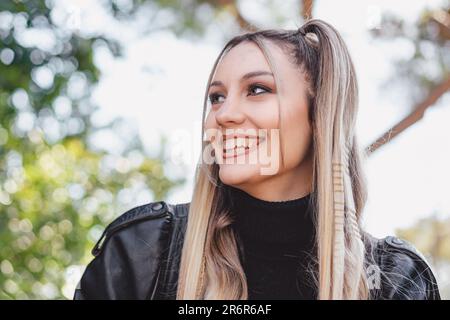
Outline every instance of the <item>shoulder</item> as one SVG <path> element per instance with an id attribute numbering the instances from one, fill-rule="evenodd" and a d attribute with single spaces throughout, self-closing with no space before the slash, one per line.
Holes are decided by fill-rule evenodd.
<path id="1" fill-rule="evenodd" d="M 87 266 L 75 292 L 74 299 L 148 299 L 152 294 L 152 287 L 160 269 L 160 264 L 164 257 L 175 221 L 184 221 L 189 207 L 188 203 L 175 205 L 162 201 L 158 201 L 135 207 L 122 214 L 108 225 L 92 250 L 94 258 Z"/>
<path id="2" fill-rule="evenodd" d="M 368 258 L 368 267 L 367 265 L 369 284 L 369 288 L 375 297 L 383 299 L 408 299 L 421 300 L 423 299 L 436 300 L 440 299 L 438 285 L 431 266 L 421 252 L 416 247 L 406 240 L 393 236 L 389 236 L 380 239 L 366 235 Z"/>
<path id="3" fill-rule="evenodd" d="M 189 203 L 177 204 L 176 205 L 170 204 L 164 201 L 158 201 L 135 207 L 122 214 L 113 221 L 104 229 L 103 233 L 92 250 L 92 254 L 96 256 L 100 254 L 103 246 L 111 237 L 128 236 L 128 235 L 139 236 L 142 234 L 146 236 L 163 232 L 168 224 L 175 219 L 181 219 L 187 215 Z"/>

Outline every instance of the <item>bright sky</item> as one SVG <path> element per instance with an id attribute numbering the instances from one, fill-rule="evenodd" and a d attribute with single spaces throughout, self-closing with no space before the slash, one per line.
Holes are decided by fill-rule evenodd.
<path id="1" fill-rule="evenodd" d="M 209 33 L 204 42 L 194 43 L 178 39 L 168 33 L 154 33 L 143 38 L 136 35 L 140 20 L 125 26 L 119 25 L 98 11 L 94 1 L 77 1 L 82 8 L 80 18 L 84 31 L 106 30 L 124 40 L 125 56 L 120 59 L 113 59 L 104 49 L 96 49 L 96 61 L 102 72 L 102 78 L 94 94 L 94 100 L 102 108 L 95 118 L 100 120 L 116 116 L 125 117 L 135 123 L 146 146 L 157 154 L 160 133 L 166 134 L 174 150 L 174 161 L 167 164 L 167 173 L 175 178 L 182 175 L 188 177 L 188 183 L 170 194 L 168 201 L 172 203 L 189 202 L 192 194 L 192 180 L 199 152 L 201 115 L 203 96 L 208 75 L 216 56 L 221 49 L 222 44 L 214 42 L 214 30 Z M 449 94 L 427 112 L 423 120 L 375 153 L 366 163 L 369 185 L 369 198 L 364 215 L 365 228 L 374 235 L 379 237 L 394 233 L 395 229 L 409 226 L 419 219 L 438 211 L 445 216 L 450 216 L 450 198 L 448 194 L 450 151 L 450 127 L 448 123 L 450 117 Z M 315 0 L 314 16 L 329 22 L 340 31 L 350 49 L 357 71 L 360 89 L 360 111 L 357 128 L 361 145 L 366 145 L 399 120 L 408 107 L 401 94 L 380 88 L 392 74 L 392 58 L 406 57 L 412 53 L 407 43 L 384 43 L 371 40 L 368 34 L 368 27 L 376 25 L 382 12 L 390 11 L 412 22 L 418 17 L 418 13 L 427 6 L 434 7 L 443 2 L 438 0 L 422 1 L 417 0 L 405 2 L 382 0 L 363 1 L 353 0 L 343 1 Z M 102 140 L 103 145 L 109 148 L 119 147 L 113 138 Z M 242 8 L 251 13 L 251 5 L 258 2 L 243 1 Z M 64 2 L 66 7 L 75 12 L 79 9 L 72 3 Z M 258 18 L 264 19 L 268 15 L 262 12 Z M 282 27 L 295 27 L 295 22 Z"/>

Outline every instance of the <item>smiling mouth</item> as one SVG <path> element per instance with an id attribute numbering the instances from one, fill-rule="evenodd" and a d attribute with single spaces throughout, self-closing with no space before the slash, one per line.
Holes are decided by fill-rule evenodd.
<path id="1" fill-rule="evenodd" d="M 227 158 L 238 157 L 242 155 L 246 155 L 255 149 L 262 143 L 266 140 L 265 137 L 247 138 L 236 138 L 230 139 L 225 140 L 222 157 L 225 159 Z M 232 140 L 228 143 L 227 140 Z M 239 142 L 236 140 L 239 139 Z"/>

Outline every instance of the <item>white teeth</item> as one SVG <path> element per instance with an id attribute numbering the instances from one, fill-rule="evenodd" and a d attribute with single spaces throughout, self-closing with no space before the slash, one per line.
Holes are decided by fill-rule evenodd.
<path id="1" fill-rule="evenodd" d="M 258 146 L 258 139 L 254 138 L 248 138 L 240 137 L 238 138 L 232 138 L 226 139 L 224 144 L 223 145 L 223 152 L 228 155 L 230 155 L 234 153 L 237 155 L 244 154 L 247 149 L 251 149 Z M 263 141 L 264 143 L 265 138 L 259 138 L 259 143 L 260 145 Z"/>
<path id="2" fill-rule="evenodd" d="M 246 148 L 244 147 L 238 147 L 236 150 L 236 155 L 239 155 L 245 153 Z"/>
<path id="3" fill-rule="evenodd" d="M 234 139 L 227 139 L 225 142 L 224 148 L 227 149 L 234 149 L 235 147 Z"/>
<path id="4" fill-rule="evenodd" d="M 233 138 L 226 139 L 224 146 L 224 147 L 226 150 L 244 147 L 245 148 L 249 146 L 250 145 L 256 145 L 256 139 L 249 139 L 241 137 L 235 139 Z"/>
<path id="5" fill-rule="evenodd" d="M 232 155 L 236 153 L 238 155 L 244 153 L 246 149 L 245 147 L 238 147 L 234 149 L 226 149 L 225 155 Z"/>
<path id="6" fill-rule="evenodd" d="M 246 139 L 244 138 L 238 138 L 236 142 L 236 146 L 239 147 L 245 147 L 245 143 Z"/>
<path id="7" fill-rule="evenodd" d="M 247 145 L 249 148 L 253 148 L 252 147 L 257 145 L 257 139 L 251 139 L 247 140 Z"/>

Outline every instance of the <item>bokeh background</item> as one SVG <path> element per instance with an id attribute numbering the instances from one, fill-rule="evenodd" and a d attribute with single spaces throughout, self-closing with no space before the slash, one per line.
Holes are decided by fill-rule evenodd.
<path id="1" fill-rule="evenodd" d="M 371 151 L 366 164 L 370 192 L 364 218 L 364 227 L 375 236 L 397 235 L 411 242 L 425 255 L 435 271 L 444 298 L 450 298 L 450 115 L 449 78 L 450 56 L 450 2 L 439 0 L 390 1 L 386 0 L 287 0 L 36 0 L 32 1 L 2 0 L 0 4 L 0 299 L 70 299 L 86 265 L 92 258 L 90 251 L 106 225 L 125 211 L 135 206 L 158 200 L 178 203 L 190 201 L 195 166 L 199 156 L 202 104 L 207 78 L 215 58 L 229 37 L 256 28 L 298 28 L 307 17 L 320 18 L 334 25 L 344 37 L 355 63 L 360 87 L 360 110 L 357 127 L 360 143 Z"/>

